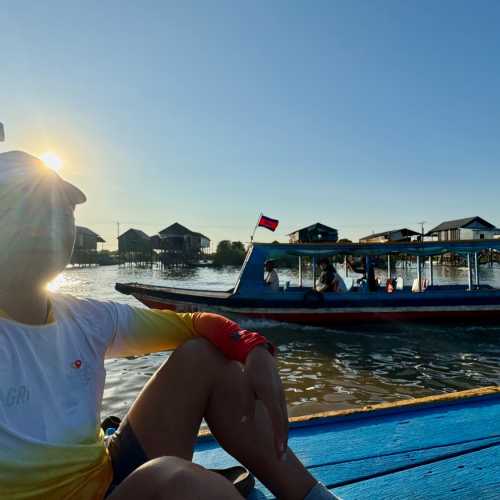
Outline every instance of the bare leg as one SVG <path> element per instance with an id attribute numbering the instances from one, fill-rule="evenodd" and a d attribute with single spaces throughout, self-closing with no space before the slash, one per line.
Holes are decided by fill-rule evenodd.
<path id="1" fill-rule="evenodd" d="M 289 448 L 284 459 L 279 460 L 275 449 L 271 424 L 266 408 L 258 400 L 254 418 L 242 421 L 243 414 L 237 404 L 241 399 L 241 388 L 246 381 L 240 365 L 232 362 L 224 375 L 224 379 L 213 391 L 205 417 L 212 432 L 222 447 L 250 470 L 281 500 L 302 500 L 312 488 L 316 482 Z"/>
<path id="2" fill-rule="evenodd" d="M 116 489 L 110 496 L 109 500 L 171 500 L 237 500 L 242 498 L 231 484 L 219 475 L 210 472 L 190 462 L 174 457 L 162 457 L 148 462 L 129 475 Z"/>
<path id="3" fill-rule="evenodd" d="M 226 450 L 247 467 L 279 498 L 285 500 L 302 500 L 316 482 L 290 450 L 281 462 L 277 457 L 273 442 L 270 421 L 266 411 L 261 405 L 257 405 L 255 417 L 242 422 L 244 403 L 243 395 L 247 392 L 242 364 L 226 360 L 213 346 L 202 338 L 187 342 L 174 352 L 170 358 L 149 381 L 131 408 L 127 418 L 148 457 L 153 458 L 169 455 L 191 460 L 198 430 L 203 417 L 205 417 L 215 437 Z"/>

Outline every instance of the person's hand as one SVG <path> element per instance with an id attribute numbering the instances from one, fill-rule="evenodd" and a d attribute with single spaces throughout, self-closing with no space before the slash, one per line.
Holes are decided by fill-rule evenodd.
<path id="1" fill-rule="evenodd" d="M 261 345 L 256 347 L 248 354 L 245 365 L 245 370 L 251 392 L 248 404 L 248 417 L 252 419 L 255 411 L 255 399 L 261 400 L 268 412 L 271 422 L 274 435 L 274 442 L 277 455 L 279 459 L 283 458 L 287 450 L 288 432 L 288 418 L 286 401 L 281 381 L 278 373 L 275 359 L 270 353 L 266 347 Z"/>

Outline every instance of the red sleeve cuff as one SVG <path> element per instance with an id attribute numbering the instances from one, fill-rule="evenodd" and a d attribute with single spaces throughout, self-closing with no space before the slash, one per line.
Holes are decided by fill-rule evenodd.
<path id="1" fill-rule="evenodd" d="M 244 363 L 250 351 L 258 345 L 267 345 L 271 354 L 275 355 L 275 347 L 262 335 L 256 332 L 241 329 L 237 323 L 223 316 L 211 313 L 195 313 L 193 320 L 194 329 L 197 333 L 208 340 L 221 350 L 227 358 Z"/>

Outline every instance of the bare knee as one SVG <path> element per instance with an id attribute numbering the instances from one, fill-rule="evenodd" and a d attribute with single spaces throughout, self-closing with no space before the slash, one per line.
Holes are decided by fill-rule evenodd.
<path id="1" fill-rule="evenodd" d="M 219 500 L 223 498 L 229 500 L 234 500 L 241 498 L 229 481 L 201 467 L 186 460 L 170 456 L 166 456 L 149 461 L 135 471 L 114 491 L 108 500 L 130 500 L 140 498 L 144 500 L 185 500 L 199 498 L 204 498 L 208 500 Z"/>
<path id="2" fill-rule="evenodd" d="M 197 370 L 201 370 L 205 371 L 211 368 L 218 368 L 225 364 L 227 361 L 223 354 L 212 344 L 207 340 L 203 338 L 195 338 L 187 341 L 174 351 L 169 362 L 178 361 L 184 366 L 195 366 Z"/>
<path id="3" fill-rule="evenodd" d="M 241 498 L 232 484 L 220 475 L 211 472 L 196 464 L 172 457 L 163 457 L 166 461 L 161 464 L 165 467 L 169 467 L 170 471 L 168 477 L 162 487 L 162 492 L 168 492 L 167 495 L 168 500 L 177 500 L 198 499 L 202 498 L 206 500 L 236 500 Z M 164 496 L 161 495 L 153 500 L 163 500 Z"/>
<path id="4" fill-rule="evenodd" d="M 181 345 L 175 352 L 177 353 L 181 353 L 185 355 L 196 356 L 209 356 L 220 355 L 220 353 L 216 347 L 208 340 L 204 338 L 200 337 L 196 337 L 188 340 Z"/>
<path id="5" fill-rule="evenodd" d="M 208 340 L 201 338 L 189 340 L 179 347 L 161 367 L 155 376 L 168 383 L 172 380 L 189 380 L 193 386 L 204 386 L 209 395 L 216 388 L 218 393 L 225 393 L 226 397 L 231 399 L 241 393 L 241 385 L 243 370 L 243 365 L 238 362 L 229 360 L 214 346 Z"/>
<path id="6" fill-rule="evenodd" d="M 199 473 L 205 471 L 202 467 L 182 458 L 171 456 L 163 456 L 149 462 L 154 470 L 154 477 L 158 482 L 158 486 L 161 491 L 168 491 L 171 495 L 176 491 L 185 491 Z"/>
<path id="7" fill-rule="evenodd" d="M 164 456 L 149 461 L 137 469 L 131 474 L 120 484 L 109 498 L 112 500 L 127 500 L 140 497 L 145 500 L 162 500 L 166 499 L 177 498 L 174 494 L 177 491 L 182 491 L 186 489 L 192 477 L 198 473 L 202 468 L 186 460 L 177 457 L 169 456 Z"/>
<path id="8" fill-rule="evenodd" d="M 136 470 L 146 469 L 154 474 L 155 477 L 160 477 L 159 481 L 163 483 L 188 475 L 195 471 L 204 470 L 199 466 L 189 461 L 175 456 L 163 456 L 149 461 L 138 469 Z"/>

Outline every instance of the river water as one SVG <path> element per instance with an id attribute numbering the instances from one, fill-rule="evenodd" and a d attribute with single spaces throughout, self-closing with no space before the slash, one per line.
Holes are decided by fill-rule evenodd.
<path id="1" fill-rule="evenodd" d="M 261 320 L 240 318 L 236 318 L 244 328 L 260 331 L 276 344 L 279 369 L 284 382 L 290 417 L 321 411 L 335 410 L 483 386 L 500 384 L 500 325 L 429 325 L 421 326 L 397 324 L 329 329 L 314 327 L 306 327 Z M 143 307 L 135 298 L 120 294 L 113 289 L 116 282 L 139 282 L 181 287 L 225 290 L 234 286 L 239 269 L 229 268 L 218 269 L 200 268 L 167 271 L 110 266 L 97 268 L 68 269 L 49 286 L 52 290 L 95 299 L 113 300 Z M 103 415 L 113 414 L 122 417 L 146 381 L 170 354 L 157 353 L 131 359 L 112 359 L 106 361 L 107 377 L 103 403 Z M 435 281 L 443 283 L 467 283 L 467 269 L 437 266 L 434 271 Z M 500 265 L 482 267 L 480 274 L 481 282 L 500 287 Z M 293 272 L 280 270 L 280 279 L 297 283 L 297 277 Z M 415 269 L 399 269 L 398 273 L 408 280 L 413 278 Z M 384 273 L 380 270 L 379 277 L 384 280 Z"/>

